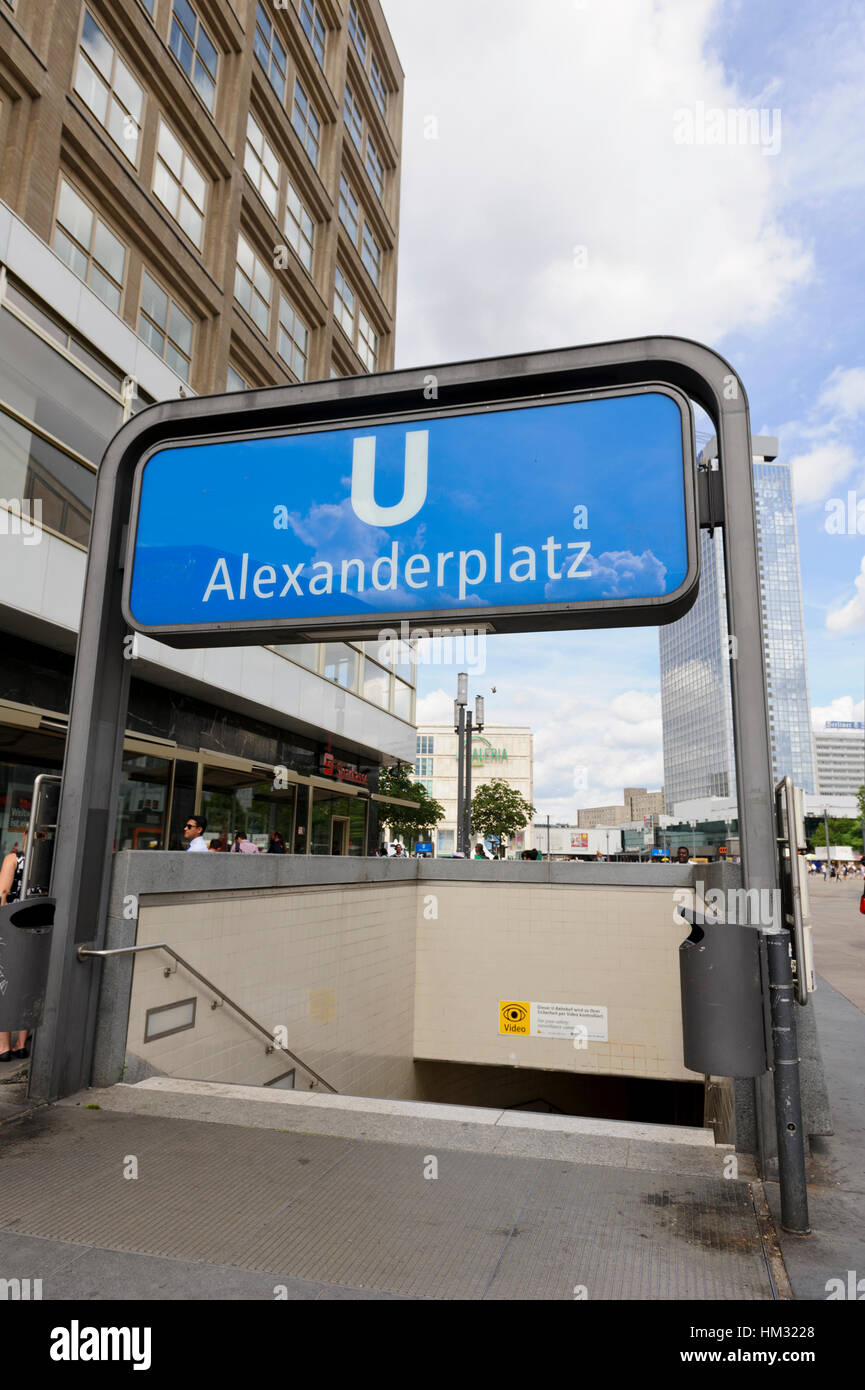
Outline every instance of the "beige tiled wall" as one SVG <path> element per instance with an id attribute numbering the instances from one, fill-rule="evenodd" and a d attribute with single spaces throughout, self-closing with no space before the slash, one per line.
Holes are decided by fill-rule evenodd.
<path id="1" fill-rule="evenodd" d="M 139 944 L 165 940 L 270 1030 L 284 1024 L 289 1045 L 341 1093 L 410 1098 L 427 1093 L 413 1066 L 413 1058 L 511 1068 L 697 1081 L 683 1062 L 677 949 L 687 930 L 674 921 L 672 892 L 662 889 L 476 881 L 403 881 L 143 897 L 138 924 Z M 127 1041 L 128 1054 L 161 1073 L 191 1078 L 264 1085 L 292 1067 L 292 1062 L 273 1053 L 226 1004 L 211 1010 L 212 995 L 181 968 L 165 978 L 168 956 L 154 951 L 136 956 Z M 610 1041 L 575 1050 L 571 1040 L 500 1035 L 497 1029 L 500 999 L 607 1006 Z M 144 1043 L 146 1009 L 192 997 L 197 997 L 196 1027 L 150 1043 Z M 305 1089 L 311 1078 L 298 1068 L 295 1085 Z"/>
<path id="2" fill-rule="evenodd" d="M 688 930 L 674 920 L 672 892 L 659 888 L 464 883 L 423 884 L 418 913 L 418 940 L 415 997 L 415 1056 L 421 1058 L 694 1081 L 699 1079 L 683 1066 L 678 946 Z M 498 1034 L 499 1000 L 601 1005 L 608 1009 L 609 1041 L 577 1050 L 569 1040 Z M 424 894 L 436 897 L 436 919 L 424 902 Z"/>
<path id="3" fill-rule="evenodd" d="M 403 1097 L 413 1095 L 412 1045 L 416 887 L 415 883 L 186 896 L 179 901 L 144 900 L 139 916 L 138 943 L 165 941 L 270 1030 L 284 1024 L 288 1045 L 342 1093 Z M 164 970 L 171 960 L 161 951 L 136 956 L 127 1042 L 127 1051 L 158 1071 L 174 1076 L 261 1085 L 289 1070 L 294 1063 L 278 1054 L 266 1055 L 266 1044 L 226 1004 L 211 1010 L 212 995 L 181 967 L 166 980 Z M 197 996 L 196 1027 L 149 1043 L 143 1042 L 147 1009 Z M 298 1069 L 295 1085 L 306 1088 L 310 1078 Z"/>

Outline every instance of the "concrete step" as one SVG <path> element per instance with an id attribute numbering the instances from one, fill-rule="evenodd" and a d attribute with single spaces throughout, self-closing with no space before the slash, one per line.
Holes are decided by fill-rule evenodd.
<path id="1" fill-rule="evenodd" d="M 712 1130 L 531 1112 L 282 1090 L 155 1076 L 134 1085 L 121 1084 L 105 1089 L 91 1089 L 57 1103 L 62 1106 L 90 1106 L 107 1110 L 221 1124 L 466 1150 L 482 1153 L 580 1162 L 626 1168 L 727 1177 L 732 1146 L 715 1144 Z M 737 1155 L 735 1176 L 744 1181 L 757 1175 L 749 1156 Z"/>

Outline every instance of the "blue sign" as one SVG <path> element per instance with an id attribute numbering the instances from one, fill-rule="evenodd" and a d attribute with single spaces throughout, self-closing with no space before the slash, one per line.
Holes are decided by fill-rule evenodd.
<path id="1" fill-rule="evenodd" d="M 523 618 L 509 630 L 550 625 L 580 627 L 583 613 L 626 608 L 628 623 L 670 621 L 669 601 L 696 594 L 697 565 L 690 407 L 673 388 L 651 387 L 593 398 L 414 417 L 410 420 L 159 446 L 138 466 L 124 604 L 131 626 L 155 634 L 235 629 L 370 630 L 389 620 L 456 619 L 495 630 L 498 615 Z"/>
<path id="2" fill-rule="evenodd" d="M 421 854 L 431 854 L 433 847 L 431 842 L 427 843 L 427 842 L 422 843 L 418 842 L 415 846 L 416 853 Z"/>
<path id="3" fill-rule="evenodd" d="M 666 851 L 661 848 L 653 847 L 651 850 L 651 857 L 659 858 L 666 857 Z"/>

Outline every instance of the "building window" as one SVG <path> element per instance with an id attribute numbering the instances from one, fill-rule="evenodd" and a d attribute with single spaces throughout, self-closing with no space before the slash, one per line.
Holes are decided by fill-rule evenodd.
<path id="1" fill-rule="evenodd" d="M 430 735 L 417 735 L 417 747 L 416 751 L 419 756 L 432 756 L 434 753 L 434 736 Z"/>
<path id="2" fill-rule="evenodd" d="M 390 676 L 388 671 L 368 660 L 365 659 L 363 671 L 363 697 L 385 710 L 389 709 L 390 695 Z"/>
<path id="3" fill-rule="evenodd" d="M 363 263 L 377 289 L 380 284 L 381 262 L 381 250 L 368 225 L 365 223 L 363 233 L 362 256 Z"/>
<path id="4" fill-rule="evenodd" d="M 347 689 L 355 690 L 357 671 L 357 654 L 354 649 L 343 644 L 327 643 L 324 647 L 324 678 L 335 682 Z"/>
<path id="5" fill-rule="evenodd" d="M 142 285 L 138 331 L 139 337 L 185 381 L 189 381 L 193 330 L 193 322 L 160 287 L 148 272 L 144 271 Z"/>
<path id="6" fill-rule="evenodd" d="M 188 0 L 174 0 L 170 38 L 170 49 L 192 82 L 199 96 L 209 112 L 213 113 L 218 59 L 217 51 Z"/>
<path id="7" fill-rule="evenodd" d="M 155 0 L 139 0 L 151 18 L 153 18 L 155 6 Z"/>
<path id="8" fill-rule="evenodd" d="M 126 248 L 67 182 L 62 179 L 54 238 L 54 250 L 64 261 L 115 313 L 119 313 L 124 279 Z"/>
<path id="9" fill-rule="evenodd" d="M 372 139 L 368 137 L 367 144 L 365 167 L 373 187 L 380 202 L 383 200 L 384 178 L 384 166 Z"/>
<path id="10" fill-rule="evenodd" d="M 429 757 L 418 757 L 415 762 L 414 769 L 416 777 L 432 777 L 433 773 L 433 759 Z"/>
<path id="11" fill-rule="evenodd" d="M 277 213 L 279 176 L 279 164 L 274 151 L 253 116 L 249 113 L 248 117 L 244 164 L 245 170 L 268 208 L 275 218 Z"/>
<path id="12" fill-rule="evenodd" d="M 355 296 L 340 268 L 337 266 L 335 276 L 334 313 L 337 322 L 352 343 L 354 339 L 355 309 Z"/>
<path id="13" fill-rule="evenodd" d="M 345 88 L 344 107 L 344 122 L 359 153 L 362 153 L 363 135 L 363 116 L 359 106 L 348 83 Z"/>
<path id="14" fill-rule="evenodd" d="M 313 49 L 316 58 L 320 66 L 324 67 L 326 35 L 326 28 L 318 7 L 313 0 L 300 0 L 300 14 L 301 24 Z"/>
<path id="15" fill-rule="evenodd" d="M 397 717 L 410 722 L 412 715 L 412 703 L 413 691 L 411 687 L 394 678 L 393 714 Z"/>
<path id="16" fill-rule="evenodd" d="M 359 227 L 359 207 L 358 200 L 351 189 L 347 179 L 344 175 L 340 175 L 340 182 L 338 212 L 339 218 L 348 232 L 352 241 L 356 246 Z"/>
<path id="17" fill-rule="evenodd" d="M 245 391 L 249 389 L 249 383 L 229 364 L 227 368 L 226 387 L 227 392 Z"/>
<path id="18" fill-rule="evenodd" d="M 197 248 L 201 249 L 202 244 L 206 191 L 206 184 L 204 178 L 164 121 L 160 121 L 153 189 L 156 195 Z"/>
<path id="19" fill-rule="evenodd" d="M 318 165 L 320 142 L 320 121 L 300 82 L 296 79 L 292 123 L 314 167 Z"/>
<path id="20" fill-rule="evenodd" d="M 349 7 L 349 33 L 361 61 L 365 66 L 366 54 L 366 33 L 360 20 L 356 4 L 351 0 Z"/>
<path id="21" fill-rule="evenodd" d="M 359 309 L 358 322 L 358 333 L 357 352 L 369 372 L 375 372 L 377 368 L 378 346 L 378 336 L 363 311 Z"/>
<path id="22" fill-rule="evenodd" d="M 263 4 L 259 2 L 257 6 L 254 42 L 254 52 L 271 85 L 283 104 L 285 100 L 286 78 L 286 52 L 277 37 L 274 28 L 265 11 Z"/>
<path id="23" fill-rule="evenodd" d="M 143 98 L 142 90 L 86 8 L 78 56 L 74 88 L 133 166 L 137 166 Z"/>
<path id="24" fill-rule="evenodd" d="M 305 267 L 311 274 L 314 250 L 314 224 L 292 184 L 289 181 L 287 195 L 285 233 L 290 244 Z"/>
<path id="25" fill-rule="evenodd" d="M 377 104 L 382 115 L 386 117 L 387 92 L 382 75 L 374 57 L 371 54 L 369 78 L 371 88 Z"/>
<path id="26" fill-rule="evenodd" d="M 272 277 L 243 235 L 239 233 L 234 293 L 235 297 L 265 336 L 269 336 L 270 309 L 272 300 Z"/>
<path id="27" fill-rule="evenodd" d="M 280 356 L 291 369 L 299 381 L 304 381 L 307 375 L 309 343 L 309 331 L 291 304 L 284 296 L 280 295 L 278 342 L 277 347 Z"/>

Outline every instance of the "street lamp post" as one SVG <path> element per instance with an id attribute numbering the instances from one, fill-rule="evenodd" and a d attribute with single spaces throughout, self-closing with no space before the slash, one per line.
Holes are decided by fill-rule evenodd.
<path id="1" fill-rule="evenodd" d="M 484 698 L 476 695 L 474 719 L 470 710 L 466 709 L 465 716 L 466 735 L 465 748 L 464 807 L 465 827 L 464 831 L 465 851 L 467 856 L 470 851 L 472 829 L 471 812 L 472 786 L 472 742 L 473 732 L 482 732 L 484 725 Z"/>
<path id="2" fill-rule="evenodd" d="M 464 839 L 464 778 L 465 724 L 468 678 L 467 673 L 460 673 L 457 678 L 458 682 L 457 696 L 454 703 L 454 719 L 455 731 L 458 736 L 457 765 L 457 804 L 456 827 L 456 850 L 465 854 Z"/>

